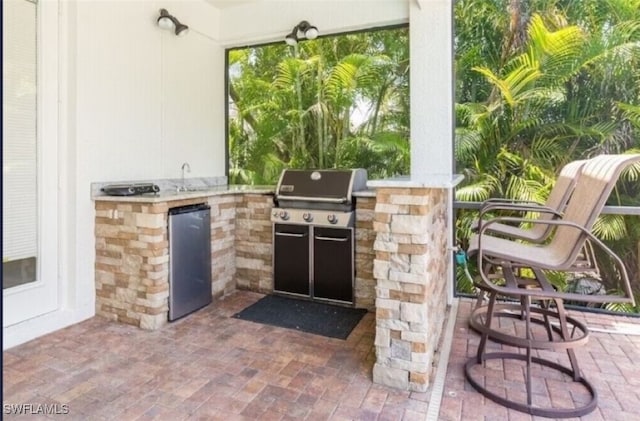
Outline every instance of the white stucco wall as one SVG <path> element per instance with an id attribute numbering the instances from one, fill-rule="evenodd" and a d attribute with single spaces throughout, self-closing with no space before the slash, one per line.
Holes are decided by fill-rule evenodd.
<path id="1" fill-rule="evenodd" d="M 57 204 L 52 208 L 58 211 L 58 290 L 60 294 L 57 310 L 3 329 L 4 348 L 12 346 L 94 315 L 94 205 L 90 193 L 90 182 L 168 178 L 179 178 L 182 162 L 190 162 L 192 177 L 223 176 L 225 171 L 225 148 L 224 49 L 214 39 L 220 16 L 218 10 L 202 0 L 165 1 L 65 0 L 59 2 L 59 28 L 58 59 L 59 132 L 58 157 L 59 175 Z M 171 31 L 161 29 L 155 24 L 161 8 L 165 8 L 190 27 L 189 35 L 177 38 Z M 41 210 L 46 213 L 51 204 L 44 203 Z"/>
<path id="2" fill-rule="evenodd" d="M 90 191 L 91 182 L 180 177 L 180 167 L 185 161 L 190 163 L 193 177 L 225 176 L 224 48 L 280 40 L 301 20 L 308 20 L 326 34 L 411 22 L 412 177 L 418 179 L 451 174 L 452 153 L 451 70 L 451 0 L 262 0 L 219 11 L 203 0 L 145 1 L 91 0 L 60 0 L 59 93 L 58 198 L 59 310 L 3 330 L 4 346 L 9 347 L 92 316 L 94 312 L 94 214 Z M 156 22 L 160 8 L 165 8 L 191 28 L 187 37 L 176 37 L 172 32 L 158 28 Z"/>
<path id="3" fill-rule="evenodd" d="M 80 1 L 77 6 L 76 101 L 76 141 L 78 145 L 79 167 L 85 181 L 108 181 L 180 177 L 182 162 L 189 161 L 192 171 L 191 176 L 224 176 L 224 50 L 203 31 L 213 27 L 218 18 L 216 10 L 203 1 L 178 2 L 179 7 L 163 2 L 133 1 Z M 185 37 L 177 37 L 172 31 L 160 29 L 156 24 L 159 7 L 165 7 L 180 20 L 190 25 L 190 31 Z M 211 24 L 202 29 L 194 25 L 191 18 L 208 14 Z"/>
<path id="4" fill-rule="evenodd" d="M 416 0 L 263 0 L 253 3 L 246 3 L 241 6 L 225 9 L 219 28 L 219 41 L 227 47 L 242 46 L 265 42 L 284 41 L 284 37 L 301 21 L 306 20 L 318 28 L 321 35 L 406 23 L 409 18 L 409 3 Z"/>
<path id="5" fill-rule="evenodd" d="M 410 25 L 410 49 L 411 137 L 411 179 L 418 181 L 424 181 L 437 177 L 450 180 L 453 170 L 453 94 L 453 67 L 452 0 L 422 0 L 411 2 Z"/>

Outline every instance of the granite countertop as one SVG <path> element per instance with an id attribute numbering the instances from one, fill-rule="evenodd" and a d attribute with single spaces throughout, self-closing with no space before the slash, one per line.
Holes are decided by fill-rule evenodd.
<path id="1" fill-rule="evenodd" d="M 376 197 L 376 190 L 374 189 L 369 189 L 365 190 L 357 191 L 353 192 L 353 196 L 356 197 Z"/>
<path id="2" fill-rule="evenodd" d="M 464 176 L 460 174 L 446 175 L 439 175 L 435 174 L 426 176 L 420 179 L 404 176 L 394 178 L 377 180 L 368 180 L 367 184 L 367 188 L 427 188 L 450 189 L 455 188 L 464 178 Z"/>
<path id="3" fill-rule="evenodd" d="M 163 189 L 159 192 L 140 195 L 128 196 L 114 196 L 106 195 L 101 193 L 93 195 L 92 199 L 96 201 L 125 202 L 154 203 L 199 198 L 230 194 L 273 194 L 275 190 L 275 186 L 232 185 L 223 185 L 221 186 L 201 187 L 186 191 L 178 191 L 175 189 Z"/>

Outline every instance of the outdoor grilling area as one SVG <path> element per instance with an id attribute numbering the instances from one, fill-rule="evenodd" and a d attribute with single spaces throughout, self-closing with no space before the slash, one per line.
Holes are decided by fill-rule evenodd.
<path id="1" fill-rule="evenodd" d="M 66 278 L 59 290 L 44 290 L 61 301 L 41 307 L 49 324 L 34 316 L 25 323 L 12 322 L 5 329 L 7 348 L 96 315 L 114 325 L 162 336 L 191 323 L 221 322 L 218 317 L 202 319 L 243 294 L 275 295 L 305 303 L 324 304 L 348 310 L 359 310 L 362 318 L 344 343 L 361 342 L 352 364 L 364 368 L 366 381 L 409 393 L 424 393 L 431 383 L 435 355 L 452 295 L 452 190 L 461 179 L 452 173 L 451 146 L 452 111 L 442 103 L 451 103 L 451 1 L 388 1 L 364 2 L 289 2 L 273 8 L 270 1 L 245 1 L 232 5 L 222 1 L 173 2 L 169 6 L 133 1 L 122 7 L 84 2 L 44 2 L 44 21 L 60 24 L 61 42 L 47 51 L 58 52 L 61 63 L 49 63 L 62 73 L 58 89 L 65 97 L 47 104 L 65 109 L 47 114 L 61 117 L 61 150 L 44 153 L 47 159 L 73 164 L 64 180 L 54 175 L 45 180 L 59 180 L 60 186 L 44 190 L 61 195 L 47 209 L 60 209 L 60 218 L 51 215 L 66 237 L 52 243 L 61 245 L 60 265 L 50 271 Z M 285 170 L 278 186 L 230 185 L 226 146 L 225 54 L 228 48 L 277 41 L 283 43 L 293 24 L 300 31 L 309 20 L 326 35 L 386 26 L 410 25 L 411 72 L 433 76 L 411 78 L 411 90 L 431 95 L 411 95 L 411 172 L 400 179 L 373 180 L 361 169 L 336 167 L 334 171 L 303 169 L 303 183 L 286 181 L 297 172 Z M 198 265 L 187 288 L 176 288 L 178 254 L 190 262 L 190 254 L 174 248 L 181 225 L 191 230 L 200 241 L 210 235 L 210 270 Z M 25 301 L 7 299 L 6 314 L 18 314 Z M 196 290 L 209 292 L 212 299 L 189 303 Z M 124 32 L 113 35 L 111 21 L 127 21 Z M 297 358 L 316 361 L 313 348 L 306 348 Z M 317 181 L 329 181 L 327 190 L 306 190 Z M 198 211 L 197 223 L 191 224 L 186 210 Z M 83 44 L 85 39 L 95 39 L 102 49 Z M 173 315 L 172 307 L 184 304 L 187 310 Z M 219 332 L 208 338 L 199 337 L 199 343 L 209 343 Z M 276 358 L 281 349 L 263 351 Z"/>
<path id="2" fill-rule="evenodd" d="M 125 196 L 96 195 L 96 312 L 109 319 L 151 330 L 161 329 L 169 323 L 171 270 L 169 223 L 168 216 L 172 209 L 204 204 L 210 208 L 211 226 L 211 281 L 213 298 L 221 299 L 238 289 L 375 312 L 376 323 L 374 381 L 404 390 L 425 391 L 430 384 L 433 360 L 447 312 L 448 279 L 451 269 L 447 209 L 448 190 L 444 188 L 421 188 L 395 187 L 396 182 L 367 180 L 366 171 L 359 169 L 342 170 L 284 170 L 276 187 L 213 187 L 204 190 L 180 192 L 161 188 L 159 193 Z"/>
<path id="3" fill-rule="evenodd" d="M 6 32 L 25 41 L 3 52 L 7 74 L 34 78 L 6 82 L 15 100 L 8 123 L 25 124 L 5 137 L 31 136 L 32 191 L 14 189 L 12 199 L 30 196 L 33 207 L 5 206 L 28 221 L 28 231 L 5 215 L 3 226 L 11 226 L 16 238 L 32 241 L 28 263 L 7 255 L 15 276 L 29 279 L 3 290 L 3 416 L 36 415 L 38 419 L 117 420 L 344 420 L 453 421 L 566 417 L 625 421 L 639 414 L 640 318 L 579 310 L 555 323 L 547 315 L 558 303 L 541 312 L 543 323 L 524 317 L 540 300 L 516 267 L 517 292 L 527 296 L 503 310 L 503 293 L 492 291 L 486 308 L 470 296 L 455 296 L 462 272 L 457 224 L 461 220 L 456 196 L 465 177 L 473 179 L 473 168 L 458 165 L 455 36 L 456 9 L 454 0 L 230 0 L 148 1 L 14 0 L 2 3 Z M 401 45 L 392 67 L 373 50 L 361 52 L 353 37 L 367 34 L 373 47 Z M 332 38 L 350 48 L 332 62 L 313 57 L 315 47 Z M 559 369 L 567 356 L 546 345 L 576 347 L 569 362 L 588 376 Z M 263 79 L 236 79 L 241 55 L 246 77 L 260 54 Z M 534 323 L 536 340 L 501 340 L 502 330 L 527 333 Z M 13 162 L 3 167 L 15 186 L 23 155 L 14 153 Z M 479 240 L 476 259 L 494 259 L 489 246 Z M 389 102 L 360 104 L 363 92 Z M 366 84 L 375 75 L 382 83 L 379 92 Z M 269 131 L 254 130 L 256 121 Z M 559 331 L 565 341 L 553 342 Z"/>

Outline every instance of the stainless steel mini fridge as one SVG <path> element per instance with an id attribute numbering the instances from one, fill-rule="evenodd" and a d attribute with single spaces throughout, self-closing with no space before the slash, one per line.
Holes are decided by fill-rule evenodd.
<path id="1" fill-rule="evenodd" d="M 193 205 L 169 209 L 169 225 L 168 229 L 169 251 L 169 321 L 173 321 L 207 305 L 212 302 L 211 274 L 211 238 L 210 207 L 205 204 Z"/>

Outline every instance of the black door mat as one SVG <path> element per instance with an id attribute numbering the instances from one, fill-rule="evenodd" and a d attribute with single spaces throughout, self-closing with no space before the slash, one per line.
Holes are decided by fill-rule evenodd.
<path id="1" fill-rule="evenodd" d="M 333 338 L 346 339 L 367 311 L 366 309 L 357 309 L 306 300 L 295 299 L 274 295 L 268 295 L 233 316 L 234 318 L 291 329 Z"/>

